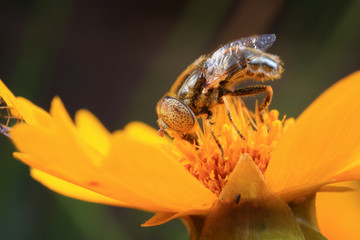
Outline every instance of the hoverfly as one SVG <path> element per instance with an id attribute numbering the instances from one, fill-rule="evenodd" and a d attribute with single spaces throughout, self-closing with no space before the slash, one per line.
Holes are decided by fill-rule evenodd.
<path id="1" fill-rule="evenodd" d="M 245 139 L 233 122 L 231 116 L 227 101 L 225 96 L 248 96 L 267 92 L 267 95 L 258 108 L 259 113 L 263 110 L 270 104 L 273 92 L 271 86 L 267 85 L 254 85 L 242 88 L 236 88 L 239 82 L 247 79 L 251 79 L 262 82 L 268 80 L 279 79 L 283 70 L 282 63 L 278 56 L 266 53 L 265 52 L 276 40 L 275 34 L 265 34 L 252 36 L 235 41 L 220 47 L 211 54 L 201 56 L 184 71 L 177 79 L 171 88 L 158 103 L 156 108 L 158 117 L 159 135 L 163 136 L 165 128 L 177 132 L 182 138 L 192 142 L 196 141 L 193 132 L 197 118 L 204 116 L 205 120 L 211 131 L 212 135 L 223 155 L 223 150 L 212 129 L 212 109 L 218 104 L 225 104 L 229 119 L 241 138 Z"/>

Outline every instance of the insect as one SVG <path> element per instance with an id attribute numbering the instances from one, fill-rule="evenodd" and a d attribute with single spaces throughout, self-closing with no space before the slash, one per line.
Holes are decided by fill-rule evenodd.
<path id="1" fill-rule="evenodd" d="M 19 114 L 12 108 L 6 105 L 6 103 L 0 96 L 0 134 L 2 134 L 6 136 L 7 137 L 11 138 L 9 132 L 11 128 L 10 125 L 12 125 L 15 123 L 21 122 L 24 120 L 20 117 L 18 117 Z"/>
<path id="2" fill-rule="evenodd" d="M 169 130 L 178 133 L 182 138 L 196 143 L 196 138 L 193 133 L 194 127 L 198 118 L 204 116 L 205 122 L 210 129 L 212 135 L 223 155 L 223 150 L 213 131 L 212 109 L 219 104 L 225 104 L 228 117 L 234 127 L 241 138 L 245 139 L 232 120 L 228 103 L 226 99 L 227 96 L 248 96 L 263 93 L 268 93 L 258 108 L 259 113 L 263 110 L 270 104 L 273 93 L 271 86 L 267 85 L 254 85 L 241 88 L 237 87 L 239 82 L 249 79 L 261 82 L 280 78 L 283 68 L 282 63 L 278 56 L 266 53 L 265 52 L 276 40 L 275 34 L 265 34 L 252 36 L 240 39 L 220 47 L 211 54 L 201 56 L 183 71 L 172 86 L 170 90 L 158 103 L 156 108 L 158 117 L 159 135 L 163 136 L 165 130 Z"/>

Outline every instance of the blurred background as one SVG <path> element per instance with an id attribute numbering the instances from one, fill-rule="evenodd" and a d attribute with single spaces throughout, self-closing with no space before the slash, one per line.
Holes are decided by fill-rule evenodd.
<path id="1" fill-rule="evenodd" d="M 271 107 L 279 109 L 281 114 L 296 117 L 324 90 L 336 81 L 360 68 L 360 1 L 333 1 L 235 0 L 214 1 L 210 0 L 137 1 L 127 0 L 90 1 L 80 0 L 0 0 L 0 77 L 15 95 L 26 97 L 47 110 L 54 95 L 60 96 L 71 115 L 81 108 L 86 108 L 93 112 L 104 124 L 111 131 L 121 128 L 128 122 L 136 120 L 145 122 L 156 127 L 155 105 L 185 67 L 202 54 L 210 52 L 220 45 L 236 39 L 254 34 L 275 33 L 278 39 L 269 52 L 279 55 L 285 63 L 285 71 L 282 79 L 271 83 L 274 89 L 274 98 Z M 86 240 L 99 239 L 107 240 L 134 239 L 164 239 L 187 240 L 186 229 L 178 219 L 159 227 L 143 228 L 139 225 L 150 217 L 151 213 L 87 203 L 67 198 L 52 192 L 30 178 L 28 168 L 12 158 L 13 145 L 4 137 L 0 137 L 0 239 L 82 239 Z"/>

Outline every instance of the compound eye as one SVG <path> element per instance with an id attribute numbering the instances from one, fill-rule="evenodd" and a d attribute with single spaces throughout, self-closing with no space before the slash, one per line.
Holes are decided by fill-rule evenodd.
<path id="1" fill-rule="evenodd" d="M 188 106 L 178 99 L 171 97 L 165 97 L 162 102 L 159 108 L 160 117 L 167 127 L 179 132 L 188 132 L 194 127 L 195 123 L 195 116 L 191 110 Z"/>

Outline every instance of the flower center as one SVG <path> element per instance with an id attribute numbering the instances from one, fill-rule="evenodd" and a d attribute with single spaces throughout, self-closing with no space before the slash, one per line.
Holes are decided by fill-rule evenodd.
<path id="1" fill-rule="evenodd" d="M 227 117 L 226 110 L 223 104 L 219 105 L 214 109 L 213 122 L 213 127 L 216 138 L 217 137 L 224 152 L 224 156 L 221 155 L 221 151 L 217 145 L 211 134 L 211 130 L 204 126 L 196 131 L 198 138 L 198 144 L 192 144 L 180 138 L 175 137 L 173 142 L 176 150 L 179 154 L 180 161 L 188 171 L 207 187 L 211 191 L 218 195 L 227 182 L 230 174 L 233 170 L 237 162 L 244 153 L 250 154 L 253 160 L 263 174 L 265 173 L 273 151 L 276 147 L 284 132 L 294 124 L 294 120 L 292 118 L 285 120 L 285 116 L 279 120 L 279 114 L 277 110 L 264 110 L 261 115 L 250 112 L 239 98 L 232 98 L 230 104 L 230 112 L 234 123 L 245 138 L 245 140 L 241 138 Z"/>

